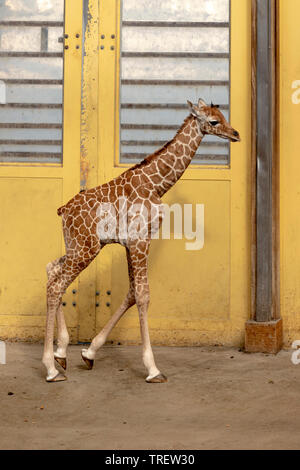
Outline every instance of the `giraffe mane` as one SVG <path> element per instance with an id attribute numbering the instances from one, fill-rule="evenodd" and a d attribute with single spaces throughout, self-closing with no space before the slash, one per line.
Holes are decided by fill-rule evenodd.
<path id="1" fill-rule="evenodd" d="M 151 154 L 150 154 L 146 157 L 140 162 L 135 165 L 127 170 L 133 170 L 144 167 L 146 165 L 152 162 L 152 160 L 156 157 L 170 145 L 173 143 L 178 135 L 183 129 L 190 118 L 193 117 L 190 113 L 184 120 L 182 124 L 178 130 L 171 140 L 167 141 L 163 146 Z"/>

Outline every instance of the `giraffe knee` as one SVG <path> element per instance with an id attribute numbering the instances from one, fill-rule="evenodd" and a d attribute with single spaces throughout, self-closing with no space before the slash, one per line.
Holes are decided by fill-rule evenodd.
<path id="1" fill-rule="evenodd" d="M 64 256 L 60 258 L 59 258 L 54 261 L 47 264 L 46 269 L 47 275 L 49 280 L 52 278 L 57 277 L 62 271 L 62 265 L 65 259 L 65 256 Z"/>

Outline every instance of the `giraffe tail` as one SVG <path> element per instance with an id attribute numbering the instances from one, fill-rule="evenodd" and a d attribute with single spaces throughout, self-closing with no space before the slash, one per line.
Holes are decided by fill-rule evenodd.
<path id="1" fill-rule="evenodd" d="M 58 216 L 61 216 L 64 212 L 66 207 L 65 206 L 61 206 L 63 207 L 60 207 L 57 211 Z"/>

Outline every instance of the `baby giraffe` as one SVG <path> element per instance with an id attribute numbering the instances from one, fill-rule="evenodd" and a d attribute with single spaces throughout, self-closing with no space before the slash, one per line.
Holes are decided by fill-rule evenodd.
<path id="1" fill-rule="evenodd" d="M 191 162 L 204 136 L 208 134 L 235 142 L 240 142 L 239 133 L 231 127 L 216 105 L 207 105 L 201 98 L 196 106 L 188 101 L 190 112 L 173 139 L 156 152 L 148 156 L 140 163 L 127 170 L 118 177 L 106 184 L 79 193 L 65 205 L 58 209 L 58 213 L 62 218 L 63 231 L 66 249 L 65 255 L 47 265 L 48 282 L 47 287 L 47 317 L 43 359 L 43 363 L 47 370 L 46 382 L 56 382 L 66 380 L 66 376 L 56 369 L 54 359 L 66 370 L 66 355 L 69 339 L 62 308 L 62 297 L 68 287 L 75 279 L 91 262 L 107 243 L 119 243 L 125 247 L 127 256 L 129 280 L 129 290 L 124 301 L 103 329 L 93 340 L 89 348 L 82 350 L 82 357 L 88 368 L 92 369 L 97 351 L 105 342 L 112 329 L 128 309 L 136 304 L 138 309 L 143 349 L 143 361 L 147 371 L 146 382 L 151 383 L 167 382 L 167 378 L 160 372 L 155 363 L 150 341 L 147 317 L 149 302 L 149 292 L 147 263 L 151 238 L 158 229 L 163 219 L 163 212 L 161 198 L 180 178 Z M 53 353 L 53 342 L 55 315 L 57 319 L 58 334 L 57 351 Z"/>

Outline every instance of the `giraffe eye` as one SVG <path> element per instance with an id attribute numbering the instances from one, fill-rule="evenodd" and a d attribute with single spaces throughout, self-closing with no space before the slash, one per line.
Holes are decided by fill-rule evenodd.
<path id="1" fill-rule="evenodd" d="M 213 126 L 215 126 L 219 124 L 219 121 L 215 120 L 211 120 L 213 121 L 210 121 L 210 124 Z"/>

